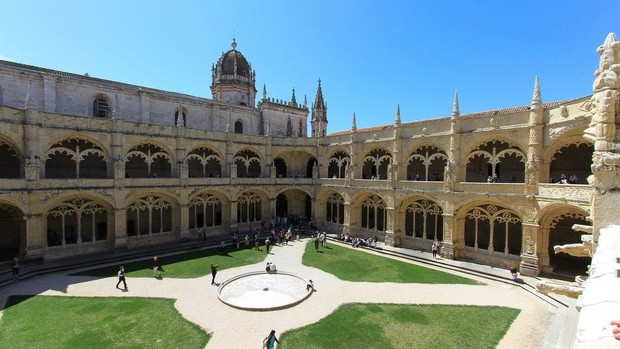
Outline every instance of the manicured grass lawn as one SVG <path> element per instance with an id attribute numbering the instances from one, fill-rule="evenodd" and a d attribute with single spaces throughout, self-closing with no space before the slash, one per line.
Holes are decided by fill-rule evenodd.
<path id="1" fill-rule="evenodd" d="M 263 261 L 267 255 L 262 245 L 260 251 L 243 247 L 238 250 L 228 247 L 225 254 L 220 254 L 219 248 L 169 256 L 158 256 L 163 278 L 194 278 L 211 274 L 210 267 L 212 263 L 218 264 L 218 270 L 222 270 L 250 264 L 254 264 Z M 127 277 L 152 277 L 152 259 L 138 261 L 124 264 Z M 89 270 L 74 274 L 73 275 L 105 277 L 116 276 L 120 265 Z"/>
<path id="2" fill-rule="evenodd" d="M 440 284 L 463 284 L 476 285 L 481 283 L 470 279 L 408 263 L 367 253 L 351 247 L 346 247 L 334 244 L 330 244 L 316 252 L 312 243 L 308 243 L 302 260 L 304 265 L 315 267 L 330 273 L 343 280 L 352 281 L 383 282 Z"/>
<path id="3" fill-rule="evenodd" d="M 478 349 L 495 348 L 519 313 L 518 309 L 499 307 L 458 306 L 452 305 L 408 305 L 386 304 L 347 304 L 342 306 L 329 316 L 314 324 L 281 334 L 279 349 L 346 348 L 377 348 L 412 349 L 421 348 L 425 349 L 474 348 Z"/>
<path id="4" fill-rule="evenodd" d="M 138 298 L 109 298 L 34 296 L 12 296 L 8 298 L 0 324 L 0 347 L 16 349 L 47 348 L 80 348 L 204 348 L 211 336 L 197 326 L 183 319 L 173 306 L 174 300 L 170 299 Z"/>

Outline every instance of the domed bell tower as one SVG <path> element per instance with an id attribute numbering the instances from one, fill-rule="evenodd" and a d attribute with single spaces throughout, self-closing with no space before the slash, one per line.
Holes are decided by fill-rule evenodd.
<path id="1" fill-rule="evenodd" d="M 253 107 L 255 106 L 255 99 L 257 91 L 255 87 L 255 73 L 243 54 L 236 50 L 237 45 L 234 37 L 231 45 L 232 49 L 222 54 L 215 67 L 212 67 L 212 81 L 211 90 L 214 100 L 239 105 Z"/>

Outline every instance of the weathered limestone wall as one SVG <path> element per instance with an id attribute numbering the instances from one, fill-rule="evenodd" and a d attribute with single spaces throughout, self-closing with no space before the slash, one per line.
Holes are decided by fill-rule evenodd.
<path id="1" fill-rule="evenodd" d="M 578 301 L 578 307 L 581 307 L 577 331 L 577 342 L 574 348 L 583 349 L 597 349 L 616 348 L 620 347 L 620 342 L 613 338 L 610 321 L 614 319 L 620 319 L 620 289 L 619 266 L 618 262 L 620 257 L 620 225 L 611 225 L 600 230 L 599 243 L 592 260 L 590 276 L 585 284 L 585 289 Z M 620 193 L 615 193 L 616 199 L 620 199 Z"/>

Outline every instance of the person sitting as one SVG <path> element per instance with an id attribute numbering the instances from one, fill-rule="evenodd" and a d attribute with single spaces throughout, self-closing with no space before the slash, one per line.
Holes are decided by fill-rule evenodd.
<path id="1" fill-rule="evenodd" d="M 265 269 L 268 273 L 269 272 L 271 271 L 271 262 L 267 262 Z"/>
<path id="2" fill-rule="evenodd" d="M 277 269 L 275 263 L 270 263 L 270 272 L 277 272 Z"/>

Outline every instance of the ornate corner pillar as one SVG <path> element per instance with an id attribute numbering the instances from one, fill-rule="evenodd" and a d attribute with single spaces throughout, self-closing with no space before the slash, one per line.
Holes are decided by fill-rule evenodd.
<path id="1" fill-rule="evenodd" d="M 397 247 L 401 246 L 401 243 L 403 232 L 395 226 L 396 220 L 396 210 L 392 207 L 388 207 L 384 210 L 386 210 L 386 223 L 385 240 L 385 244 L 392 246 Z"/>
<path id="2" fill-rule="evenodd" d="M 179 209 L 179 215 L 180 213 L 179 222 L 179 237 L 181 238 L 185 238 L 189 237 L 189 205 L 186 203 L 181 203 Z"/>
<path id="3" fill-rule="evenodd" d="M 116 208 L 114 211 L 114 218 L 113 216 L 114 224 L 114 231 L 113 229 L 114 237 L 114 251 L 125 250 L 128 248 L 127 243 L 127 230 L 126 232 L 127 224 L 127 214 L 126 209 L 120 209 Z"/>
<path id="4" fill-rule="evenodd" d="M 352 211 L 354 208 L 352 204 L 344 202 L 346 203 L 343 204 L 344 208 L 344 221 L 342 227 L 342 234 L 345 234 L 350 235 L 351 231 L 352 217 Z"/>
<path id="5" fill-rule="evenodd" d="M 43 251 L 47 244 L 47 237 L 44 231 L 42 222 L 43 216 L 39 213 L 34 215 L 24 215 L 25 225 L 25 244 L 24 255 L 27 260 L 37 260 L 43 258 Z"/>
<path id="6" fill-rule="evenodd" d="M 449 213 L 448 214 L 444 213 L 443 216 L 443 240 L 441 243 L 440 255 L 446 259 L 454 259 L 458 253 L 456 252 L 454 240 L 455 235 L 459 236 L 457 227 L 456 226 L 456 219 L 454 215 Z"/>
<path id="7" fill-rule="evenodd" d="M 232 200 L 234 201 L 230 201 L 229 214 L 231 218 L 230 219 L 230 228 L 229 232 L 236 231 L 238 231 L 238 219 L 237 215 L 238 201 L 236 200 Z"/>
<path id="8" fill-rule="evenodd" d="M 539 264 L 540 262 L 538 257 L 539 233 L 539 225 L 537 224 L 524 222 L 522 225 L 522 235 L 520 271 L 521 275 L 536 277 L 539 273 Z"/>

